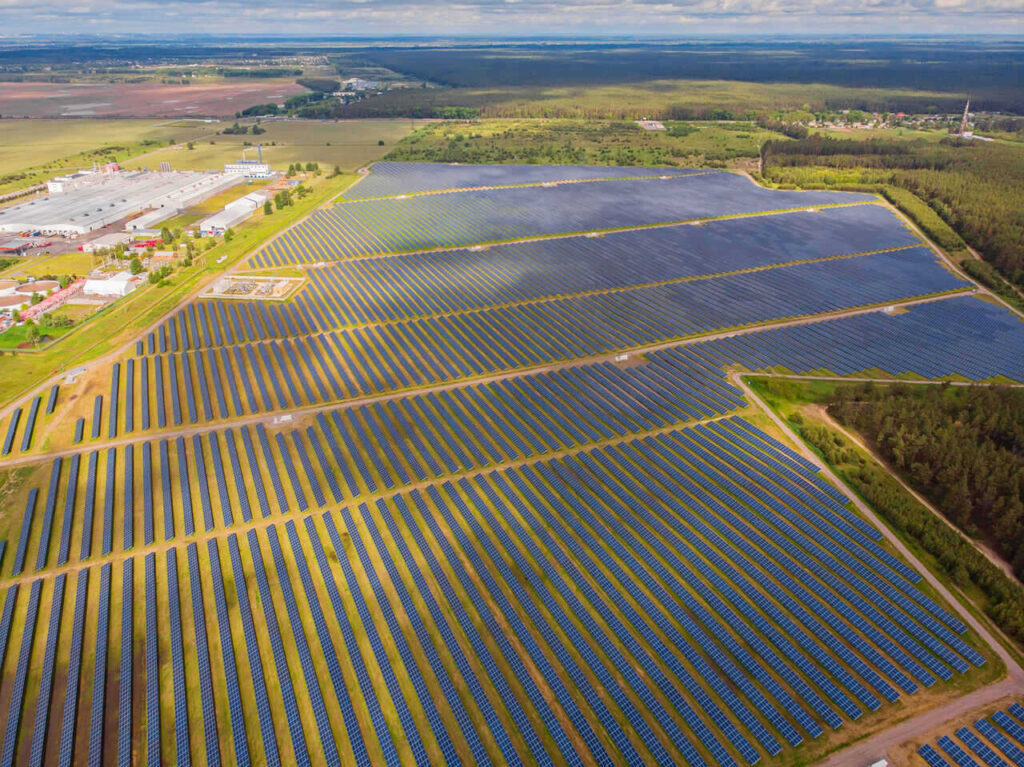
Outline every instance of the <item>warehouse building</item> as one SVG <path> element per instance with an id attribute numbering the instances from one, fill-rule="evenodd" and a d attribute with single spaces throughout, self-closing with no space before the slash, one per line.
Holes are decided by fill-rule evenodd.
<path id="1" fill-rule="evenodd" d="M 138 278 L 127 272 L 121 272 L 112 276 L 103 278 L 90 278 L 85 281 L 83 291 L 85 295 L 108 297 L 123 297 L 134 291 L 138 286 Z"/>
<path id="2" fill-rule="evenodd" d="M 113 250 L 119 245 L 123 245 L 127 246 L 132 242 L 133 238 L 131 234 L 116 232 L 112 232 L 100 236 L 93 240 L 82 245 L 81 248 L 84 252 L 90 253 L 105 249 Z"/>
<path id="3" fill-rule="evenodd" d="M 39 232 L 43 234 L 75 237 L 106 226 L 143 211 L 157 211 L 167 219 L 197 202 L 241 182 L 241 177 L 218 173 L 176 172 L 166 173 L 139 171 L 129 172 L 77 174 L 70 185 L 62 185 L 48 196 L 0 210 L 0 233 Z"/>
<path id="4" fill-rule="evenodd" d="M 219 212 L 199 223 L 200 236 L 214 236 L 223 234 L 226 230 L 235 226 L 248 218 L 258 209 L 263 206 L 267 198 L 266 194 L 259 192 L 254 192 L 228 204 Z"/>

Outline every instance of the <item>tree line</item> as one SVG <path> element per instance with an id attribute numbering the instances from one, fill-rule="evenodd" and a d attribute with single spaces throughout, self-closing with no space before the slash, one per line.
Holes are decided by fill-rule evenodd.
<path id="1" fill-rule="evenodd" d="M 763 149 L 764 175 L 768 180 L 799 185 L 816 182 L 840 186 L 848 183 L 893 185 L 911 192 L 921 199 L 1008 279 L 1024 288 L 1024 169 L 1024 146 L 1006 142 L 969 141 L 952 137 L 934 143 L 922 140 L 880 139 L 858 141 L 813 136 L 806 139 L 767 142 Z"/>

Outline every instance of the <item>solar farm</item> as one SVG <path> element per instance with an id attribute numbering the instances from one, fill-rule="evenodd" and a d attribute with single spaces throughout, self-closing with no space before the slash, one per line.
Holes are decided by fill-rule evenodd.
<path id="1" fill-rule="evenodd" d="M 41 386 L 0 420 L 0 765 L 258 764 L 803 764 L 989 680 L 998 657 L 960 604 L 951 602 L 789 435 L 752 401 L 737 374 L 750 372 L 927 381 L 1024 382 L 1024 322 L 950 265 L 879 198 L 862 193 L 773 191 L 731 172 L 621 168 L 477 166 L 378 163 L 339 199 L 255 252 L 237 275 L 302 283 L 277 301 L 207 292 L 177 308 L 115 356 Z M 1009 714 L 982 737 L 1018 737 Z M 952 763 L 922 748 L 919 764 Z"/>

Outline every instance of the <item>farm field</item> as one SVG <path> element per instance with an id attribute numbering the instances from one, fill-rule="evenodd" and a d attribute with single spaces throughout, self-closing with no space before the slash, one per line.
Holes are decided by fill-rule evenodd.
<path id="1" fill-rule="evenodd" d="M 130 117 L 136 118 L 149 117 L 177 118 L 186 117 L 229 117 L 255 104 L 283 102 L 286 98 L 308 91 L 290 79 L 246 79 L 240 81 L 203 82 L 189 85 L 165 84 L 156 82 L 126 83 L 99 82 L 81 83 L 5 82 L 0 102 L 0 115 L 19 118 Z"/>
<path id="2" fill-rule="evenodd" d="M 183 170 L 202 170 L 222 167 L 227 163 L 240 161 L 244 149 L 248 149 L 247 159 L 256 159 L 256 143 L 262 144 L 263 159 L 276 169 L 285 170 L 294 163 L 318 162 L 325 171 L 337 166 L 343 171 L 352 172 L 381 157 L 400 140 L 425 122 L 402 119 L 351 121 L 267 120 L 260 125 L 266 132 L 261 134 L 219 135 L 195 142 L 192 148 L 168 148 L 125 163 L 125 167 L 157 169 L 161 160 L 170 162 L 173 168 Z M 226 123 L 217 127 L 229 127 Z"/>
<path id="3" fill-rule="evenodd" d="M 150 119 L 89 119 L 29 120 L 3 119 L 0 123 L 0 175 L 41 166 L 61 167 L 60 158 L 66 158 L 106 146 L 139 146 L 141 151 L 167 145 L 171 140 L 184 141 L 216 132 L 218 125 L 199 122 L 186 122 Z"/>
<path id="4" fill-rule="evenodd" d="M 342 117 L 361 118 L 414 114 L 443 115 L 450 111 L 490 119 L 552 118 L 557 119 L 683 119 L 716 115 L 741 116 L 750 113 L 801 109 L 806 105 L 818 110 L 830 104 L 869 105 L 880 110 L 893 103 L 955 104 L 954 94 L 899 88 L 872 88 L 789 82 L 750 82 L 748 77 L 732 79 L 690 79 L 665 77 L 656 72 L 645 78 L 636 79 L 636 67 L 658 60 L 658 55 L 645 54 L 644 61 L 630 64 L 634 76 L 620 77 L 621 82 L 597 85 L 591 80 L 574 85 L 565 84 L 560 63 L 547 62 L 540 68 L 547 83 L 525 86 L 522 73 L 515 82 L 497 87 L 475 81 L 483 68 L 461 73 L 475 80 L 457 88 L 396 89 L 374 99 L 341 106 L 336 110 Z M 762 69 L 762 61 L 752 66 L 754 71 Z M 425 70 L 421 73 L 429 80 L 433 74 Z"/>
<path id="5" fill-rule="evenodd" d="M 387 163 L 353 188 L 376 199 L 334 202 L 256 253 L 255 265 L 296 265 L 305 283 L 286 301 L 220 298 L 188 299 L 110 356 L 68 378 L 55 376 L 0 417 L 0 763 L 332 764 L 810 764 L 848 743 L 1002 678 L 1008 669 L 986 628 L 930 581 L 729 377 L 737 369 L 1024 382 L 1024 322 L 985 297 L 870 194 L 772 192 L 727 172 L 635 179 L 635 169 L 425 167 Z M 332 227 L 338 209 L 356 209 L 344 229 Z"/>

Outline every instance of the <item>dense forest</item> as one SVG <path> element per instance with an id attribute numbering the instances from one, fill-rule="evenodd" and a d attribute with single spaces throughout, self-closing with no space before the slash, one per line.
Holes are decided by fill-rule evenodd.
<path id="1" fill-rule="evenodd" d="M 1018 576 L 1024 576 L 1024 391 L 1010 388 L 896 385 L 892 386 L 868 386 L 839 389 L 828 410 L 837 420 L 856 429 L 915 487 L 961 529 L 984 540 L 1010 562 Z"/>
<path id="2" fill-rule="evenodd" d="M 804 140 L 770 142 L 764 146 L 764 175 L 768 180 L 799 185 L 891 184 L 909 191 L 921 198 L 987 260 L 1018 286 L 1024 287 L 1024 143 L 972 141 L 949 138 L 939 142 L 893 138 L 862 141 L 813 136 Z"/>
<path id="3" fill-rule="evenodd" d="M 955 94 L 970 92 L 976 109 L 1024 112 L 1024 98 L 1018 86 L 1024 76 L 1024 48 L 1017 42 L 984 43 L 967 40 L 858 40 L 840 38 L 831 40 L 753 40 L 685 41 L 678 43 L 537 43 L 449 46 L 384 46 L 354 51 L 348 55 L 366 65 L 379 66 L 442 85 L 458 88 L 503 88 L 528 84 L 535 87 L 604 85 L 618 83 L 685 79 L 741 81 L 755 83 L 798 83 L 927 91 L 915 105 L 908 102 L 902 111 L 923 111 L 927 106 L 952 107 L 956 99 L 942 99 L 935 92 Z M 890 108 L 892 104 L 846 104 L 852 108 Z"/>

